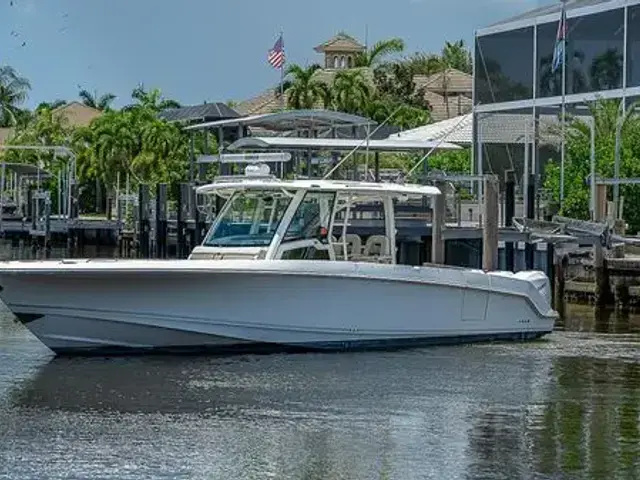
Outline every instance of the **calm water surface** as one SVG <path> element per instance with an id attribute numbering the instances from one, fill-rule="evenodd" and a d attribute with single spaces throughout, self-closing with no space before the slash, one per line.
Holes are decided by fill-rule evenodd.
<path id="1" fill-rule="evenodd" d="M 595 317 L 589 309 L 574 310 L 563 331 L 536 343 L 447 347 L 381 353 L 242 356 L 228 358 L 190 357 L 56 359 L 6 313 L 0 313 L 0 478 L 33 479 L 74 478 L 367 479 L 640 479 L 640 318 Z"/>

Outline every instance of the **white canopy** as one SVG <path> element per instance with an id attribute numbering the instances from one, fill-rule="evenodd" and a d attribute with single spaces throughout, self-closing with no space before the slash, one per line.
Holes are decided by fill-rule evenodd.
<path id="1" fill-rule="evenodd" d="M 437 187 L 424 185 L 408 184 L 377 183 L 331 180 L 295 180 L 289 181 L 277 179 L 253 178 L 249 176 L 242 179 L 235 177 L 227 181 L 222 180 L 216 183 L 201 186 L 196 190 L 198 194 L 209 194 L 223 191 L 249 189 L 259 190 L 270 189 L 331 191 L 386 196 L 396 197 L 405 196 L 433 196 L 441 193 Z"/>
<path id="2" fill-rule="evenodd" d="M 444 141 L 462 145 L 469 145 L 473 143 L 473 114 L 469 114 L 455 117 L 450 119 L 397 133 L 388 137 L 388 141 L 396 141 L 407 142 L 412 141 L 431 142 Z"/>
<path id="3" fill-rule="evenodd" d="M 372 151 L 419 151 L 430 150 L 435 147 L 441 150 L 449 150 L 462 149 L 457 145 L 447 142 L 427 141 L 410 139 L 410 140 L 401 139 L 371 140 L 367 142 L 363 139 L 308 138 L 294 137 L 245 137 L 238 140 L 229 146 L 227 150 L 264 149 L 290 150 L 298 149 L 311 150 L 349 151 L 358 147 L 365 152 L 367 148 Z"/>

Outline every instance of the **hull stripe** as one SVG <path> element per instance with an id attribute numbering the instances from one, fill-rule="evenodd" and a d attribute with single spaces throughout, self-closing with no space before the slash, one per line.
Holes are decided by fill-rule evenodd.
<path id="1" fill-rule="evenodd" d="M 222 345 L 167 346 L 157 347 L 131 347 L 107 345 L 94 346 L 54 348 L 56 354 L 66 356 L 88 356 L 158 354 L 236 354 L 259 353 L 294 352 L 326 352 L 349 351 L 386 350 L 436 346 L 456 345 L 470 343 L 478 343 L 512 341 L 528 341 L 537 339 L 552 332 L 548 331 L 530 331 L 526 332 L 492 333 L 483 334 L 436 337 L 366 340 L 327 342 L 315 342 L 295 344 L 276 344 L 263 342 Z"/>

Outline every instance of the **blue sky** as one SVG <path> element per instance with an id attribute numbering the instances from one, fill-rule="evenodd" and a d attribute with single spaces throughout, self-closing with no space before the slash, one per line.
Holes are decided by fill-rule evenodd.
<path id="1" fill-rule="evenodd" d="M 186 104 L 214 101 L 240 100 L 256 94 L 278 83 L 280 74 L 266 63 L 266 52 L 273 44 L 279 31 L 283 30 L 288 61 L 303 64 L 317 62 L 321 58 L 312 48 L 342 29 L 363 40 L 367 25 L 370 41 L 397 36 L 404 38 L 409 51 L 438 52 L 445 40 L 462 39 L 470 43 L 475 29 L 553 1 L 549 0 L 324 0 L 311 2 L 307 0 L 0 0 L 0 64 L 12 65 L 31 81 L 33 88 L 27 105 L 32 107 L 41 101 L 76 98 L 79 87 L 100 93 L 111 92 L 118 96 L 117 105 L 127 104 L 133 87 L 142 82 L 148 87 L 160 87 L 165 95 Z"/>

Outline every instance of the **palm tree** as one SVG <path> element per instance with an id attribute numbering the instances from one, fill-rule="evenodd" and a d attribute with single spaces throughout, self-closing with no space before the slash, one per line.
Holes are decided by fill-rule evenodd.
<path id="1" fill-rule="evenodd" d="M 2 66 L 0 69 L 0 127 L 16 126 L 17 121 L 16 117 L 19 116 L 19 107 L 26 99 L 29 91 L 31 87 L 29 82 L 26 78 L 22 77 L 11 66 Z"/>
<path id="2" fill-rule="evenodd" d="M 334 78 L 332 87 L 333 99 L 333 104 L 336 110 L 348 113 L 357 114 L 365 111 L 372 96 L 371 86 L 364 76 L 362 70 L 344 70 L 338 72 Z"/>
<path id="3" fill-rule="evenodd" d="M 306 68 L 293 64 L 285 71 L 288 78 L 286 91 L 288 95 L 287 103 L 290 108 L 297 109 L 309 109 L 314 107 L 319 100 L 324 100 L 326 95 L 326 85 L 314 77 L 315 72 L 322 68 L 318 65 L 314 64 Z"/>
<path id="4" fill-rule="evenodd" d="M 459 40 L 454 43 L 446 41 L 441 54 L 441 63 L 442 67 L 456 69 L 469 74 L 472 74 L 472 60 L 470 51 L 466 46 L 464 40 Z"/>
<path id="5" fill-rule="evenodd" d="M 354 60 L 354 65 L 357 67 L 373 67 L 382 62 L 384 58 L 392 54 L 402 52 L 405 47 L 404 41 L 399 38 L 393 38 L 380 41 L 374 44 L 372 48 L 357 55 Z"/>
<path id="6" fill-rule="evenodd" d="M 36 107 L 35 112 L 37 115 L 45 110 L 54 110 L 64 105 L 66 105 L 67 102 L 63 100 L 59 99 L 52 102 L 42 102 Z"/>
<path id="7" fill-rule="evenodd" d="M 127 110 L 138 107 L 148 108 L 157 112 L 173 108 L 179 108 L 182 106 L 177 101 L 164 98 L 160 89 L 154 88 L 148 91 L 147 91 L 142 83 L 133 90 L 131 95 L 133 99 L 137 101 L 137 103 L 124 108 Z"/>
<path id="8" fill-rule="evenodd" d="M 89 107 L 97 109 L 103 111 L 109 110 L 112 104 L 116 97 L 114 94 L 108 93 L 101 96 L 98 96 L 97 92 L 91 93 L 85 89 L 80 89 L 79 96 L 83 104 Z"/>

